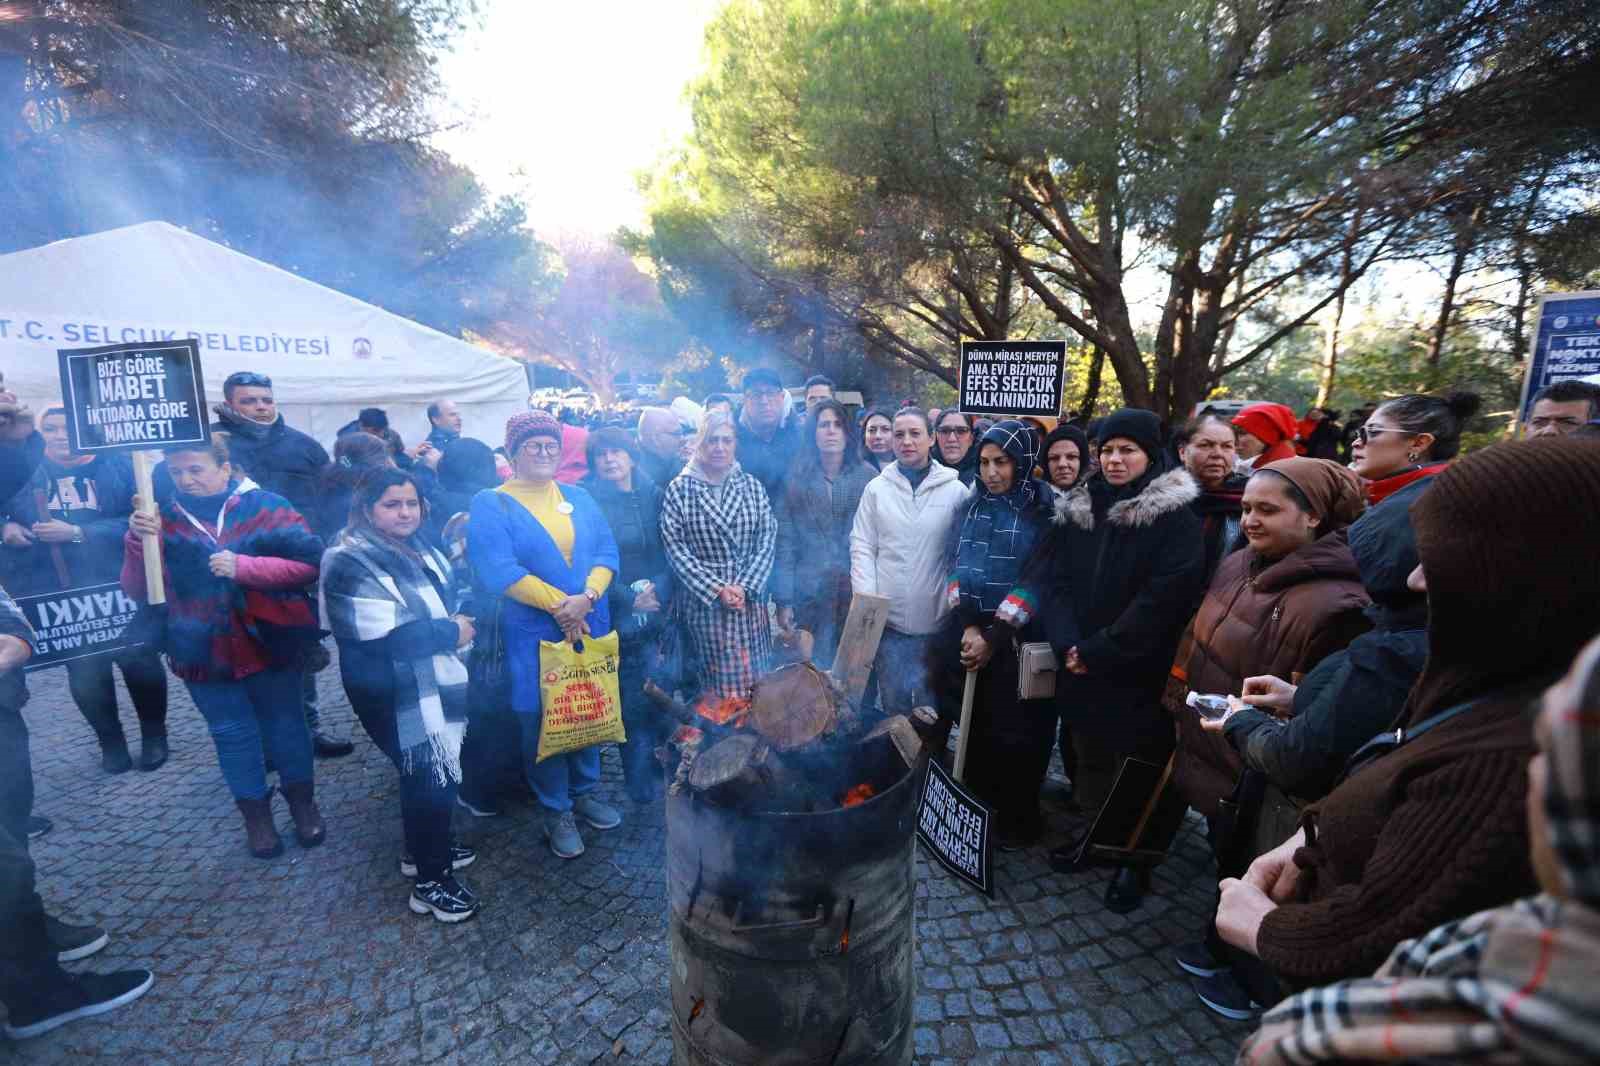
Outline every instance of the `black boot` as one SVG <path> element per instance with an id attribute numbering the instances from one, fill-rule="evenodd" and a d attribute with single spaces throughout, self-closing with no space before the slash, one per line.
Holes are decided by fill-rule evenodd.
<path id="1" fill-rule="evenodd" d="M 1150 874 L 1148 869 L 1137 869 L 1130 867 L 1123 867 L 1117 871 L 1107 888 L 1104 900 L 1108 910 L 1118 914 L 1128 914 L 1139 907 L 1150 884 Z"/>
<path id="2" fill-rule="evenodd" d="M 326 758 L 336 758 L 346 756 L 353 752 L 353 744 L 350 740 L 332 737 L 319 730 L 313 731 L 312 737 L 315 756 Z"/>
<path id="3" fill-rule="evenodd" d="M 102 753 L 102 767 L 107 774 L 120 774 L 131 770 L 133 765 L 125 737 L 119 733 L 112 736 L 103 736 L 99 737 Z"/>
<path id="4" fill-rule="evenodd" d="M 166 733 L 143 735 L 141 741 L 141 754 L 139 762 L 139 770 L 146 772 L 154 771 L 164 764 L 170 756 Z"/>

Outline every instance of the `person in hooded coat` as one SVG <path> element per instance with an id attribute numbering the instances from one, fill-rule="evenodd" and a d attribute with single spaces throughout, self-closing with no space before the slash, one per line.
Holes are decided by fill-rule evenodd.
<path id="1" fill-rule="evenodd" d="M 1056 503 L 1051 525 L 1025 571 L 1024 589 L 1047 607 L 1042 613 L 1045 633 L 1066 667 L 1057 678 L 1057 705 L 1072 734 L 1076 762 L 1071 775 L 1078 800 L 1087 810 L 1103 805 L 1123 760 L 1131 756 L 1163 766 L 1174 749 L 1174 730 L 1159 704 L 1181 632 L 1197 599 L 1204 562 L 1200 522 L 1189 506 L 1200 490 L 1186 470 L 1168 468 L 1159 419 L 1153 412 L 1124 408 L 1101 420 L 1100 470 Z M 1112 894 L 1137 906 L 1138 880 L 1119 875 Z M 1074 869 L 1076 844 L 1052 851 L 1052 865 Z"/>
<path id="2" fill-rule="evenodd" d="M 1262 403 L 1247 406 L 1232 419 L 1232 423 L 1239 431 L 1238 451 L 1241 458 L 1251 460 L 1252 470 L 1259 470 L 1272 462 L 1293 457 L 1297 454 L 1294 444 L 1298 430 L 1298 423 L 1291 409 L 1283 404 Z"/>
<path id="3" fill-rule="evenodd" d="M 1413 582 L 1427 589 L 1429 658 L 1393 733 L 1381 734 L 1334 791 L 1305 811 L 1300 832 L 1254 862 L 1243 880 L 1224 880 L 1216 928 L 1225 941 L 1260 958 L 1292 986 L 1323 983 L 1371 973 L 1403 939 L 1534 891 L 1527 824 L 1528 763 L 1533 750 L 1529 700 L 1567 668 L 1579 650 L 1600 628 L 1600 569 L 1592 565 L 1594 544 L 1600 543 L 1600 442 L 1559 439 L 1501 443 L 1474 453 L 1441 474 L 1410 511 L 1421 561 Z"/>
<path id="4" fill-rule="evenodd" d="M 933 452 L 935 458 L 943 465 L 955 470 L 962 484 L 966 486 L 973 485 L 977 477 L 979 454 L 977 438 L 981 433 L 972 417 L 954 409 L 942 411 L 934 425 L 935 446 Z"/>
<path id="5" fill-rule="evenodd" d="M 1260 1066 L 1285 1066 L 1321 1062 L 1386 1062 L 1517 1063 L 1573 1066 L 1600 1061 L 1600 984 L 1594 980 L 1600 955 L 1600 639 L 1589 642 L 1563 680 L 1545 691 L 1534 731 L 1540 751 L 1528 766 L 1527 829 L 1539 894 L 1439 926 L 1397 946 L 1375 974 L 1309 990 L 1278 1004 L 1241 1048 L 1237 1062 Z"/>
<path id="6" fill-rule="evenodd" d="M 1297 458 L 1272 463 L 1254 475 L 1245 491 L 1242 530 L 1250 546 L 1224 559 L 1196 616 L 1186 673 L 1189 692 L 1239 696 L 1246 678 L 1259 675 L 1298 677 L 1370 627 L 1364 612 L 1369 603 L 1344 532 L 1365 506 L 1359 481 L 1350 472 L 1328 460 Z M 1244 766 L 1236 751 L 1221 737 L 1202 730 L 1200 714 L 1178 713 L 1178 752 L 1173 781 L 1183 799 L 1207 818 L 1217 819 L 1221 802 L 1231 794 Z"/>
<path id="7" fill-rule="evenodd" d="M 1019 590 L 1023 566 L 1048 524 L 1055 497 L 1047 485 L 1031 476 L 1036 462 L 1034 432 L 1020 421 L 1005 420 L 988 429 L 979 445 L 979 480 L 952 533 L 953 563 L 945 593 L 950 610 L 939 656 L 945 679 L 940 706 L 952 719 L 961 705 L 961 689 L 966 673 L 978 674 L 964 782 L 997 809 L 997 835 L 1002 847 L 1022 846 L 1037 838 L 1042 829 L 1037 796 L 1047 770 L 1055 729 L 1055 712 L 1047 701 L 1019 701 L 1016 640 L 1032 634 L 1039 605 Z"/>
<path id="8" fill-rule="evenodd" d="M 1251 477 L 1243 499 L 1243 532 L 1249 547 L 1224 559 L 1194 621 L 1185 673 L 1189 691 L 1237 696 L 1250 676 L 1269 674 L 1298 677 L 1368 628 L 1365 594 L 1344 531 L 1365 505 L 1359 481 L 1347 469 L 1325 460 L 1298 458 L 1275 462 Z M 1183 801 L 1205 815 L 1222 876 L 1240 874 L 1258 853 L 1254 828 L 1262 820 L 1269 795 L 1274 809 L 1293 808 L 1278 791 L 1267 788 L 1259 772 L 1247 773 L 1241 758 L 1219 733 L 1202 728 L 1207 719 L 1178 703 L 1178 749 L 1173 784 Z M 1248 1016 L 1250 1009 L 1245 985 L 1253 976 L 1239 971 L 1259 962 L 1245 957 L 1232 968 L 1214 960 L 1227 958 L 1226 947 L 1209 935 L 1206 944 L 1179 949 L 1179 965 L 1197 977 L 1196 991 L 1205 1004 L 1228 1017 Z"/>

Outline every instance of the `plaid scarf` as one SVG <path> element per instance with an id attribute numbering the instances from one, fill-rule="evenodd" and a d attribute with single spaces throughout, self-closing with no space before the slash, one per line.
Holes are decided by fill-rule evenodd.
<path id="1" fill-rule="evenodd" d="M 319 595 L 322 618 L 337 640 L 366 642 L 384 639 L 409 622 L 449 620 L 457 602 L 449 563 L 439 552 L 413 537 L 407 553 L 364 531 L 347 532 L 324 554 Z M 461 780 L 460 753 L 466 725 L 467 670 L 455 652 L 436 652 L 415 658 L 391 656 L 394 678 L 394 710 L 399 746 L 404 754 L 404 772 L 410 772 L 414 754 L 426 745 L 439 784 Z"/>
<path id="2" fill-rule="evenodd" d="M 1588 694 L 1571 707 L 1548 702 L 1541 720 L 1547 770 L 1543 799 L 1547 830 L 1566 899 L 1540 895 L 1439 927 L 1424 936 L 1399 945 L 1373 978 L 1342 982 L 1296 995 L 1272 1010 L 1240 1052 L 1239 1062 L 1260 1066 L 1338 1061 L 1581 1064 L 1600 1060 L 1600 882 L 1600 707 L 1593 704 L 1600 662 L 1592 644 L 1574 688 Z"/>

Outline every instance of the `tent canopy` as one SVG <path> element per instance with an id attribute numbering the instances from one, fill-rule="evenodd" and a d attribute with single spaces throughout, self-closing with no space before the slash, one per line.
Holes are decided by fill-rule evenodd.
<path id="1" fill-rule="evenodd" d="M 148 222 L 0 256 L 0 366 L 7 388 L 37 411 L 60 397 L 57 349 L 192 337 L 198 341 L 209 400 L 220 404 L 223 379 L 236 370 L 253 370 L 270 376 L 279 408 L 288 422 L 330 445 L 338 429 L 366 406 L 385 408 L 392 426 L 409 445 L 427 434 L 426 405 L 445 398 L 460 404 L 465 433 L 492 443 L 500 441 L 507 417 L 526 409 L 527 379 L 522 365 L 162 222 Z"/>

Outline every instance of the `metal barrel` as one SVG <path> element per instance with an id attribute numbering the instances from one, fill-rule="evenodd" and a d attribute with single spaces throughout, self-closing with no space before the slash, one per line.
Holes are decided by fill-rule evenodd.
<path id="1" fill-rule="evenodd" d="M 667 799 L 667 865 L 674 1063 L 683 1066 L 909 1066 L 913 1056 L 915 774 L 906 773 L 872 798 L 855 806 L 813 813 L 743 811 L 722 807 L 689 792 Z"/>

